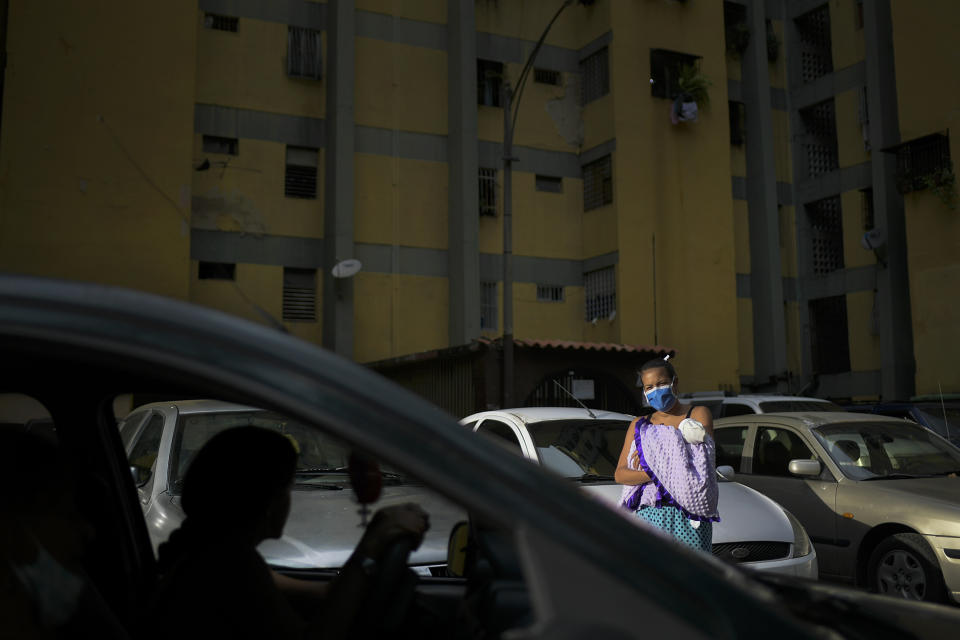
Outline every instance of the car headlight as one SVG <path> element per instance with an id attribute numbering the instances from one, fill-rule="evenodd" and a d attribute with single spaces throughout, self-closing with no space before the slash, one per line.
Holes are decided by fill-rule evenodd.
<path id="1" fill-rule="evenodd" d="M 793 550 L 791 556 L 793 558 L 803 557 L 810 554 L 812 549 L 811 542 L 805 530 L 799 521 L 788 510 L 783 509 L 784 514 L 786 515 L 792 527 L 794 538 Z"/>

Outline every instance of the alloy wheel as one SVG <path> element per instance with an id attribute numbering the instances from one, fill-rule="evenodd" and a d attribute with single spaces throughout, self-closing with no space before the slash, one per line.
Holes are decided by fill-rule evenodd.
<path id="1" fill-rule="evenodd" d="M 877 588 L 880 593 L 897 596 L 910 600 L 923 600 L 926 592 L 927 582 L 927 576 L 918 558 L 909 551 L 902 549 L 895 549 L 886 553 L 880 560 L 877 570 Z"/>

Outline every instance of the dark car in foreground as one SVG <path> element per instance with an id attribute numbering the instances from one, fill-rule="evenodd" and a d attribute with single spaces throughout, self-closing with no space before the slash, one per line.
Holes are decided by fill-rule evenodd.
<path id="1" fill-rule="evenodd" d="M 376 634 L 397 637 L 498 637 L 509 631 L 512 638 L 617 638 L 658 636 L 684 638 L 776 638 L 875 637 L 908 633 L 914 637 L 944 637 L 960 626 L 960 613 L 944 607 L 891 600 L 803 581 L 753 577 L 727 564 L 642 531 L 604 505 L 583 495 L 568 481 L 544 471 L 461 428 L 453 417 L 370 371 L 288 335 L 218 313 L 163 298 L 98 286 L 0 275 L 0 393 L 23 393 L 41 401 L 54 421 L 59 442 L 75 462 L 83 514 L 98 532 L 87 558 L 88 575 L 122 623 L 131 627 L 140 618 L 155 584 L 155 560 L 146 525 L 113 413 L 113 398 L 125 393 L 182 398 L 212 398 L 260 407 L 297 420 L 411 476 L 469 513 L 471 559 L 458 578 L 427 577 L 401 582 L 413 591 L 409 599 L 393 593 L 388 604 L 407 603 L 400 622 L 375 610 L 363 614 L 380 628 Z M 284 569 L 285 573 L 312 580 L 330 580 L 330 572 Z M 245 478 L 239 468 L 227 489 L 242 490 Z M 387 585 L 397 576 L 383 568 L 374 577 Z M 354 510 L 341 517 L 360 521 Z"/>

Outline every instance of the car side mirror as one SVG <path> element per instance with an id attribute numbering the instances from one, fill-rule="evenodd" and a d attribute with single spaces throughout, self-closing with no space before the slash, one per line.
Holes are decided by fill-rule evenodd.
<path id="1" fill-rule="evenodd" d="M 730 465 L 721 465 L 716 468 L 717 473 L 723 478 L 731 482 L 736 475 L 735 469 Z"/>
<path id="2" fill-rule="evenodd" d="M 134 465 L 130 465 L 130 470 L 136 487 L 140 488 L 149 482 L 152 476 L 151 470 Z"/>
<path id="3" fill-rule="evenodd" d="M 450 576 L 457 577 L 464 577 L 466 566 L 466 560 L 469 543 L 469 526 L 467 521 L 461 521 L 454 526 L 449 538 L 447 553 L 447 571 Z"/>
<path id="4" fill-rule="evenodd" d="M 802 459 L 794 459 L 789 462 L 788 469 L 791 474 L 799 476 L 818 476 L 821 471 L 821 464 L 818 460 Z"/>

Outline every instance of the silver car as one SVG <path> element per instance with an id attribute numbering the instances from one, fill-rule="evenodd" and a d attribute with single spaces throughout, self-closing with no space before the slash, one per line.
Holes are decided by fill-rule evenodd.
<path id="1" fill-rule="evenodd" d="M 720 419 L 715 424 L 718 463 L 736 467 L 738 480 L 781 503 L 797 516 L 810 534 L 819 556 L 821 576 L 853 582 L 883 593 L 916 600 L 960 602 L 960 478 L 960 450 L 924 427 L 899 419 L 851 413 L 760 414 Z"/>
<path id="2" fill-rule="evenodd" d="M 298 467 L 292 497 L 290 514 L 282 538 L 266 540 L 258 547 L 261 554 L 273 566 L 295 569 L 336 569 L 344 564 L 361 536 L 360 518 L 347 470 L 350 447 L 316 429 L 274 413 L 251 407 L 212 400 L 191 400 L 148 404 L 135 409 L 121 424 L 121 436 L 130 462 L 154 551 L 186 517 L 180 505 L 182 480 L 193 455 L 215 434 L 228 428 L 251 425 L 280 431 L 289 438 L 298 452 Z M 411 568 L 421 575 L 443 575 L 445 567 L 449 532 L 457 522 L 466 519 L 466 514 L 404 475 L 384 469 L 383 489 L 377 507 L 416 501 L 428 511 L 434 524 L 420 548 L 410 556 Z M 238 469 L 236 477 L 223 478 L 223 491 L 243 491 L 243 469 Z"/>
<path id="3" fill-rule="evenodd" d="M 614 481 L 613 476 L 627 429 L 634 417 L 624 414 L 595 410 L 589 413 L 585 409 L 535 407 L 482 412 L 464 418 L 461 422 L 477 432 L 489 436 L 509 449 L 552 471 L 577 482 L 590 494 L 617 510 L 622 486 Z M 721 521 L 714 526 L 713 555 L 745 568 L 810 578 L 818 578 L 817 556 L 804 529 L 793 515 L 770 499 L 749 488 L 720 476 L 719 506 Z"/>

